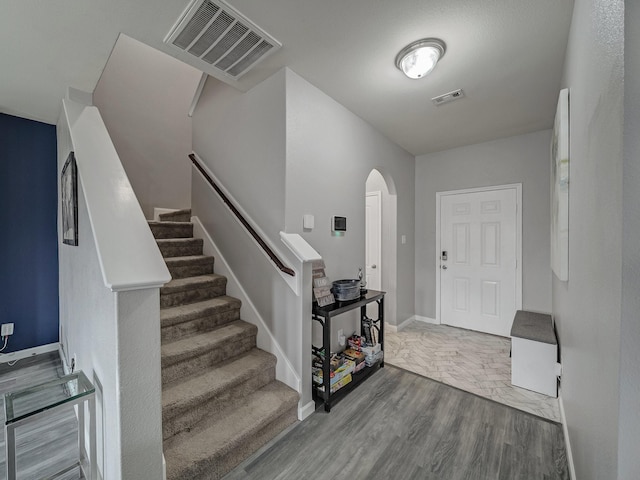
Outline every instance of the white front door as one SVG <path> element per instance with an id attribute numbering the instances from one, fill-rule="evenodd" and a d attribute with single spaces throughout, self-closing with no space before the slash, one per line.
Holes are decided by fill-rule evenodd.
<path id="1" fill-rule="evenodd" d="M 443 194 L 440 198 L 440 244 L 439 259 L 441 323 L 508 337 L 517 305 L 517 260 L 518 246 L 517 191 L 515 187 L 496 189 L 492 190 L 453 194 Z"/>

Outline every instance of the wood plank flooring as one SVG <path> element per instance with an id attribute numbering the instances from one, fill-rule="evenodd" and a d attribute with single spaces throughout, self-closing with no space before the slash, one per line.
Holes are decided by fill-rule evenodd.
<path id="1" fill-rule="evenodd" d="M 330 478 L 397 480 L 412 479 L 464 480 L 569 479 L 564 442 L 561 425 L 391 366 L 386 366 L 367 380 L 333 408 L 329 415 L 320 409 L 235 469 L 224 480 L 276 480 Z"/>
<path id="2" fill-rule="evenodd" d="M 16 430 L 17 476 L 19 480 L 35 480 L 45 479 L 68 465 L 73 464 L 78 455 L 77 434 L 77 422 L 73 407 L 71 406 L 36 424 L 20 427 Z M 63 375 L 61 362 L 57 351 L 27 358 L 19 361 L 12 367 L 5 363 L 0 365 L 0 431 L 0 480 L 6 479 L 4 424 L 4 393 L 51 380 Z M 82 478 L 78 468 L 75 468 L 57 479 L 69 480 Z"/>

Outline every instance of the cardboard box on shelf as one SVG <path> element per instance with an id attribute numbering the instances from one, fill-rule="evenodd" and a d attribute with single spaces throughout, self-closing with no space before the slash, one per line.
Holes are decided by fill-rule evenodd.
<path id="1" fill-rule="evenodd" d="M 345 350 L 344 349 L 343 353 L 346 357 L 356 362 L 356 366 L 357 365 L 365 360 L 365 356 L 366 356 L 363 352 L 354 350 L 355 349 L 350 348 Z"/>
<path id="2" fill-rule="evenodd" d="M 331 393 L 335 393 L 338 390 L 346 385 L 352 381 L 352 375 L 348 374 L 335 384 L 331 386 Z"/>
<path id="3" fill-rule="evenodd" d="M 330 384 L 333 385 L 338 382 L 343 378 L 348 375 L 354 372 L 356 366 L 355 362 L 351 360 L 345 359 L 343 364 L 338 368 L 334 371 L 331 372 L 331 379 Z M 321 368 L 313 368 L 313 381 L 318 384 L 323 384 L 323 372 Z"/>

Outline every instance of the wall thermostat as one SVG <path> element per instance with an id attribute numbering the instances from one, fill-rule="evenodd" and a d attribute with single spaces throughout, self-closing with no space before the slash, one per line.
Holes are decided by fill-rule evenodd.
<path id="1" fill-rule="evenodd" d="M 346 217 L 338 216 L 333 216 L 332 219 L 332 231 L 335 232 L 346 232 L 347 228 L 346 227 Z"/>

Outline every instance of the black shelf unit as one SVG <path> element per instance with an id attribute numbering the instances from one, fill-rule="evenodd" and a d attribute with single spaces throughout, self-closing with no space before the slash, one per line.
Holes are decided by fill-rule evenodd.
<path id="1" fill-rule="evenodd" d="M 323 352 L 323 378 L 322 391 L 319 385 L 313 383 L 313 393 L 314 399 L 320 399 L 324 404 L 325 411 L 330 412 L 331 406 L 345 396 L 378 369 L 384 367 L 384 358 L 370 367 L 365 367 L 361 371 L 352 374 L 352 381 L 331 394 L 330 387 L 330 353 L 331 325 L 332 318 L 341 314 L 360 308 L 360 315 L 361 333 L 363 323 L 367 318 L 366 311 L 367 305 L 374 302 L 378 303 L 378 319 L 372 319 L 372 324 L 378 331 L 378 342 L 384 352 L 384 292 L 369 290 L 361 295 L 359 299 L 341 302 L 337 301 L 333 304 L 320 307 L 314 301 L 312 311 L 312 319 L 319 322 L 323 329 L 323 345 L 319 347 L 312 346 L 313 352 L 318 354 Z"/>

